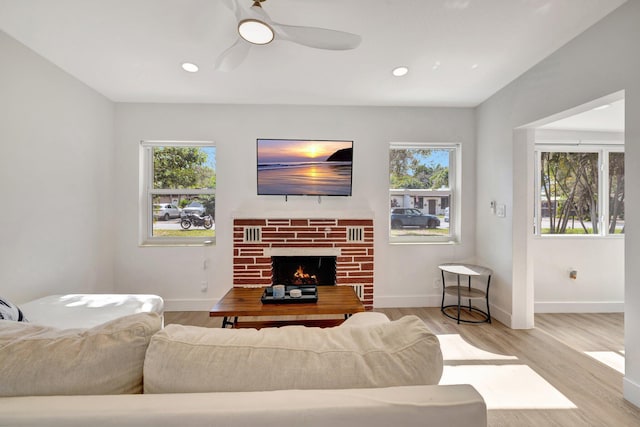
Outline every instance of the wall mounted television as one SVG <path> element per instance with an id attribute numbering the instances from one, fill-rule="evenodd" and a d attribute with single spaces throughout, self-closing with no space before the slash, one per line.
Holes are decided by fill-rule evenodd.
<path id="1" fill-rule="evenodd" d="M 273 195 L 296 196 L 306 195 L 315 196 L 351 196 L 352 184 L 353 141 L 339 140 L 305 140 L 283 139 L 257 139 L 257 195 Z"/>

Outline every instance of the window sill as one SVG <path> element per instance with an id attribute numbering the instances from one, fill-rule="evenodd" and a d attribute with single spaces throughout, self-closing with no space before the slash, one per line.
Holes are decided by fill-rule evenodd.
<path id="1" fill-rule="evenodd" d="M 178 240 L 174 239 L 164 239 L 159 238 L 155 239 L 152 239 L 140 241 L 138 247 L 196 247 L 211 246 L 215 246 L 216 242 L 215 238 L 203 240 L 204 239 L 182 239 Z"/>
<path id="2" fill-rule="evenodd" d="M 420 239 L 422 240 L 399 239 L 395 238 L 388 241 L 389 245 L 456 245 L 460 244 L 459 240 L 428 240 Z"/>
<path id="3" fill-rule="evenodd" d="M 625 234 L 619 234 L 611 235 L 613 234 L 604 235 L 582 234 L 549 234 L 541 235 L 537 234 L 533 235 L 534 239 L 544 240 L 551 239 L 624 239 Z"/>

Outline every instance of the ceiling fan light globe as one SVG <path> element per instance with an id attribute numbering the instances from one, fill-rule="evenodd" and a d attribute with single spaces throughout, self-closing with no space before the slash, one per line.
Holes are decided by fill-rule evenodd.
<path id="1" fill-rule="evenodd" d="M 273 41 L 275 33 L 273 29 L 266 23 L 256 19 L 246 19 L 239 22 L 238 27 L 238 32 L 241 37 L 248 42 L 259 45 L 267 44 Z"/>

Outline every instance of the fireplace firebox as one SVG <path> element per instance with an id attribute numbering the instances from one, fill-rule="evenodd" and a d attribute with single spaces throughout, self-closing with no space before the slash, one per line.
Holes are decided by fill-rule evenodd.
<path id="1" fill-rule="evenodd" d="M 299 286 L 300 285 L 336 285 L 336 256 L 272 256 L 272 284 L 279 284 Z"/>

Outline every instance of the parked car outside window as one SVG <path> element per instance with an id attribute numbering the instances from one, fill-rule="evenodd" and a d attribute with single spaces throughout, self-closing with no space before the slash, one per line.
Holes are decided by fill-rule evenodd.
<path id="1" fill-rule="evenodd" d="M 205 210 L 206 210 L 203 204 L 199 202 L 195 201 L 192 201 L 182 210 L 183 214 L 196 214 L 201 216 L 205 214 Z"/>
<path id="2" fill-rule="evenodd" d="M 176 206 L 172 204 L 153 204 L 153 215 L 155 219 L 161 219 L 166 221 L 172 218 L 177 218 L 181 216 L 181 209 Z"/>
<path id="3" fill-rule="evenodd" d="M 440 224 L 440 219 L 436 216 L 422 213 L 419 209 L 411 208 L 394 208 L 391 212 L 391 227 L 395 229 L 411 226 L 411 227 L 428 228 L 437 228 Z"/>

